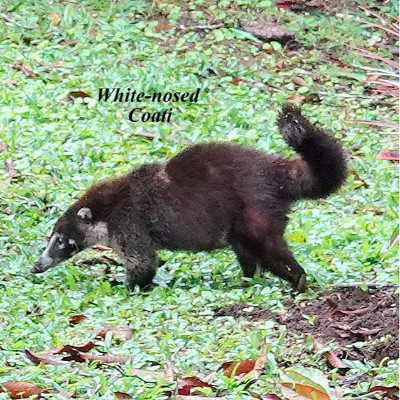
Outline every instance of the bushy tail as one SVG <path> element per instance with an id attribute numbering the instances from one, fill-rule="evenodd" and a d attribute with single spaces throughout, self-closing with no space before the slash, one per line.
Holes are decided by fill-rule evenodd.
<path id="1" fill-rule="evenodd" d="M 336 191 L 346 179 L 347 175 L 347 167 L 344 152 L 339 142 L 327 133 L 319 129 L 302 116 L 299 108 L 289 105 L 285 105 L 278 120 L 279 127 L 282 135 L 288 144 L 297 152 L 302 156 L 303 164 L 293 160 L 293 165 L 302 166 L 301 171 L 296 171 L 292 175 L 294 178 L 294 185 L 292 193 L 299 198 L 323 198 Z"/>

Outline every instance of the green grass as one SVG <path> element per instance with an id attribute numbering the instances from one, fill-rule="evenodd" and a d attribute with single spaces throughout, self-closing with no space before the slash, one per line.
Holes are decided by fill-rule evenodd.
<path id="1" fill-rule="evenodd" d="M 274 329 L 269 321 L 260 323 L 213 317 L 213 308 L 235 302 L 246 302 L 279 310 L 290 294 L 287 284 L 271 276 L 255 279 L 252 285 L 244 288 L 239 266 L 230 250 L 209 254 L 163 253 L 168 262 L 158 273 L 159 286 L 146 295 L 130 295 L 123 286 L 111 287 L 106 276 L 97 275 L 95 267 L 78 267 L 78 262 L 91 256 L 89 251 L 41 276 L 32 276 L 29 271 L 44 245 L 43 239 L 59 216 L 89 185 L 104 177 L 124 172 L 141 163 L 169 158 L 192 142 L 215 140 L 238 142 L 290 155 L 276 128 L 276 114 L 289 96 L 325 91 L 320 104 L 304 104 L 304 112 L 314 121 L 336 133 L 351 154 L 350 167 L 354 172 L 340 192 L 324 201 L 300 202 L 293 210 L 287 236 L 297 258 L 309 273 L 310 289 L 302 298 L 314 298 L 318 290 L 335 284 L 357 282 L 398 283 L 397 251 L 389 248 L 391 236 L 396 227 L 398 193 L 397 168 L 388 162 L 374 159 L 379 150 L 393 147 L 387 136 L 368 126 L 345 123 L 345 119 L 396 120 L 392 105 L 376 105 L 373 100 L 356 98 L 363 93 L 363 72 L 349 73 L 322 58 L 327 50 L 348 62 L 361 63 L 345 45 L 364 46 L 378 33 L 365 28 L 354 18 L 354 10 L 343 11 L 341 15 L 297 14 L 277 9 L 272 1 L 263 1 L 257 10 L 251 1 L 193 1 L 186 4 L 172 1 L 88 1 L 51 3 L 41 0 L 1 3 L 1 12 L 12 18 L 10 23 L 0 17 L 0 142 L 7 142 L 9 149 L 0 154 L 1 165 L 11 156 L 21 177 L 11 182 L 2 166 L 0 185 L 0 383 L 15 379 L 38 383 L 49 390 L 75 392 L 79 398 L 112 399 L 115 391 L 127 392 L 141 399 L 163 399 L 163 386 L 125 377 L 113 367 L 74 363 L 63 367 L 35 366 L 24 356 L 23 350 L 38 351 L 66 344 L 78 344 L 93 339 L 92 330 L 106 323 L 113 325 L 128 324 L 134 331 L 133 339 L 120 343 L 100 342 L 98 350 L 133 356 L 135 363 L 122 367 L 127 374 L 130 366 L 149 369 L 152 364 L 162 366 L 172 354 L 172 361 L 184 375 L 203 376 L 225 361 L 256 358 L 265 339 L 271 346 L 266 373 L 252 388 L 260 393 L 274 392 L 283 363 L 329 370 L 321 353 L 298 358 L 299 350 L 311 346 L 300 339 L 297 348 L 285 347 L 285 332 Z M 99 87 L 131 87 L 145 92 L 202 90 L 199 103 L 175 106 L 172 124 L 130 123 L 126 117 L 133 105 L 96 102 Z M 266 17 L 275 16 L 282 25 L 295 31 L 303 47 L 298 55 L 289 55 L 276 44 L 263 51 L 228 28 L 255 17 L 256 12 Z M 349 374 L 370 373 L 370 382 L 389 386 L 395 384 L 397 370 L 395 362 L 356 364 Z M 181 18 L 190 16 L 192 25 L 208 24 L 210 14 L 229 26 L 208 32 L 180 32 Z M 242 385 L 218 375 L 216 382 L 229 399 L 251 399 Z M 177 28 L 166 32 L 154 32 L 160 12 Z M 89 100 L 65 101 L 69 92 L 80 89 L 92 96 Z M 83 324 L 69 326 L 69 316 L 82 313 L 89 317 Z M 267 85 L 232 85 L 234 76 Z M 310 85 L 302 89 L 290 82 L 293 76 L 302 76 Z M 12 66 L 24 64 L 34 70 L 30 78 Z M 347 390 L 350 395 L 365 392 L 368 382 Z M 144 106 L 150 111 L 161 111 L 164 106 L 151 103 Z M 152 141 L 137 135 L 145 131 L 157 135 Z M 56 12 L 61 18 L 59 26 L 48 16 Z M 78 42 L 73 47 L 62 43 L 62 39 Z M 268 85 L 279 87 L 279 91 L 270 90 Z M 355 97 L 340 97 L 341 92 Z M 324 83 L 312 76 L 327 79 Z M 64 398 L 54 393 L 51 398 Z"/>

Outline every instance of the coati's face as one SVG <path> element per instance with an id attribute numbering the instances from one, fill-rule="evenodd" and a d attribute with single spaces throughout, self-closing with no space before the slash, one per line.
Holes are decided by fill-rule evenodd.
<path id="1" fill-rule="evenodd" d="M 93 233 L 96 229 L 92 223 L 92 216 L 90 208 L 82 208 L 75 212 L 69 211 L 58 220 L 54 228 L 46 248 L 38 262 L 33 267 L 32 272 L 37 273 L 43 272 L 50 268 L 55 266 L 71 257 L 89 246 L 96 244 L 100 241 L 100 234 L 96 238 Z"/>

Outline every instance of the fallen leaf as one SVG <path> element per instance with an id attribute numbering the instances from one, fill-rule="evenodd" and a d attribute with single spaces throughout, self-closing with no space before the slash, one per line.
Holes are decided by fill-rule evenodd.
<path id="1" fill-rule="evenodd" d="M 63 61 L 56 61 L 52 62 L 48 65 L 54 68 L 59 68 L 64 66 L 65 64 L 65 62 Z"/>
<path id="2" fill-rule="evenodd" d="M 265 367 L 266 359 L 266 354 L 265 343 L 260 352 L 260 356 L 255 360 L 247 360 L 236 362 L 232 361 L 223 363 L 221 367 L 224 371 L 224 375 L 230 377 L 234 374 L 236 376 L 247 376 L 253 378 L 258 379 L 263 372 Z"/>
<path id="3" fill-rule="evenodd" d="M 292 367 L 284 370 L 284 372 L 281 377 L 283 386 L 294 391 L 298 394 L 308 399 L 331 400 L 329 393 L 330 389 L 328 380 L 322 372 L 314 368 L 302 367 Z"/>
<path id="4" fill-rule="evenodd" d="M 286 400 L 309 400 L 309 398 L 302 395 L 298 393 L 292 389 L 290 389 L 282 385 L 279 385 L 278 387 Z"/>
<path id="5" fill-rule="evenodd" d="M 243 78 L 239 77 L 235 77 L 235 79 L 234 77 L 230 83 L 236 85 L 237 85 L 242 82 L 245 83 L 249 82 L 249 81 Z"/>
<path id="6" fill-rule="evenodd" d="M 382 150 L 377 154 L 376 159 L 381 160 L 385 160 L 398 161 L 400 160 L 399 155 L 399 151 L 397 150 Z"/>
<path id="7" fill-rule="evenodd" d="M 349 46 L 355 50 L 359 50 L 355 53 L 363 57 L 384 62 L 385 63 L 398 71 L 399 67 L 398 62 L 385 57 L 379 55 L 362 48 L 353 47 Z"/>
<path id="8" fill-rule="evenodd" d="M 234 375 L 235 376 L 243 376 L 252 371 L 255 365 L 256 361 L 257 360 L 245 360 L 243 361 L 236 362 L 234 361 L 224 362 L 221 366 L 224 372 L 224 376 L 231 377 L 233 373 Z"/>
<path id="9" fill-rule="evenodd" d="M 27 77 L 33 77 L 38 76 L 29 65 L 23 64 L 19 64 L 17 65 L 13 65 L 12 68 L 16 70 L 20 71 Z"/>
<path id="10" fill-rule="evenodd" d="M 59 44 L 64 45 L 70 46 L 72 47 L 77 45 L 78 43 L 78 41 L 74 40 L 66 39 L 62 39 L 59 43 Z"/>
<path id="11" fill-rule="evenodd" d="M 278 396 L 274 394 L 268 394 L 260 395 L 256 393 L 252 392 L 250 392 L 250 395 L 255 398 L 261 400 L 282 400 L 281 397 Z"/>
<path id="12" fill-rule="evenodd" d="M 397 400 L 400 398 L 398 397 L 399 387 L 397 386 L 386 387 L 384 386 L 376 386 L 369 389 L 368 393 L 379 392 L 384 392 L 389 399 L 393 400 Z"/>
<path id="13" fill-rule="evenodd" d="M 36 384 L 26 382 L 22 381 L 9 381 L 0 384 L 0 393 L 8 393 L 12 399 L 17 399 L 28 398 L 32 396 L 36 395 L 35 399 L 39 399 L 41 394 L 43 393 L 43 389 Z"/>
<path id="14" fill-rule="evenodd" d="M 187 377 L 178 380 L 178 394 L 183 395 L 190 395 L 191 393 L 191 389 L 195 388 L 196 387 L 206 387 L 210 388 L 214 390 L 215 388 L 211 385 L 210 384 L 199 379 L 195 377 Z"/>
<path id="15" fill-rule="evenodd" d="M 100 340 L 104 339 L 106 335 L 108 332 L 112 332 L 113 336 L 114 338 L 114 335 L 116 339 L 120 341 L 127 340 L 131 339 L 133 332 L 131 328 L 129 326 L 125 325 L 119 325 L 121 326 L 109 327 L 107 326 L 95 332 L 95 339 Z"/>
<path id="16" fill-rule="evenodd" d="M 174 28 L 174 26 L 170 24 L 168 20 L 165 18 L 159 20 L 157 25 L 156 25 L 154 29 L 156 33 L 157 32 L 169 31 Z"/>
<path id="17" fill-rule="evenodd" d="M 294 76 L 293 78 L 292 76 L 292 82 L 297 85 L 300 86 L 307 86 L 307 83 L 303 78 L 298 76 Z"/>
<path id="18" fill-rule="evenodd" d="M 309 399 L 327 400 L 331 400 L 331 397 L 327 394 L 320 391 L 314 387 L 298 383 L 283 383 L 284 386 L 295 391 L 297 393 Z"/>
<path id="19" fill-rule="evenodd" d="M 145 137 L 151 140 L 153 140 L 156 136 L 156 134 L 151 133 L 143 131 L 144 132 L 135 132 L 134 135 L 139 136 Z"/>
<path id="20" fill-rule="evenodd" d="M 73 102 L 74 100 L 75 99 L 80 98 L 84 98 L 91 97 L 91 96 L 83 91 L 79 90 L 75 91 L 72 91 L 68 93 L 66 100 L 68 102 Z"/>
<path id="21" fill-rule="evenodd" d="M 11 158 L 10 156 L 6 161 L 6 170 L 8 175 L 11 179 L 16 178 L 21 176 L 21 174 L 15 169 L 12 156 Z"/>
<path id="22" fill-rule="evenodd" d="M 84 321 L 88 319 L 89 318 L 82 314 L 78 315 L 74 315 L 69 318 L 69 323 L 73 325 L 79 324 L 79 323 Z"/>
<path id="23" fill-rule="evenodd" d="M 40 363 L 47 365 L 61 365 L 65 364 L 60 360 L 54 358 L 56 357 L 51 357 L 51 355 L 46 355 L 42 354 L 34 353 L 28 350 L 25 350 L 25 354 L 27 358 L 35 364 L 42 364 Z"/>
<path id="24" fill-rule="evenodd" d="M 324 1 L 320 0 L 308 1 L 309 2 L 302 0 L 284 0 L 280 1 L 277 1 L 276 4 L 279 8 L 288 9 L 295 12 L 314 11 L 319 10 L 324 11 L 327 7 L 327 6 Z"/>
<path id="25" fill-rule="evenodd" d="M 80 353 L 80 355 L 83 359 L 91 361 L 98 361 L 104 363 L 122 363 L 122 364 L 132 360 L 132 357 L 128 356 L 118 355 L 100 354 Z"/>
<path id="26" fill-rule="evenodd" d="M 0 142 L 0 153 L 8 150 L 9 149 L 9 145 L 8 144 L 4 142 Z"/>
<path id="27" fill-rule="evenodd" d="M 343 369 L 350 369 L 350 366 L 348 365 L 333 352 L 327 352 L 326 355 L 328 363 L 334 368 Z"/>
<path id="28" fill-rule="evenodd" d="M 285 44 L 291 41 L 296 41 L 295 33 L 276 24 L 270 24 L 263 22 L 259 22 L 253 21 L 242 25 L 242 28 L 247 32 L 252 34 L 258 38 L 267 41 L 275 41 L 280 43 Z"/>
<path id="29" fill-rule="evenodd" d="M 70 352 L 71 348 L 72 349 L 79 352 L 86 353 L 93 349 L 95 346 L 96 345 L 92 342 L 89 342 L 84 345 L 79 346 L 73 345 L 67 345 L 59 349 L 53 354 L 60 354 L 66 352 Z"/>
<path id="30" fill-rule="evenodd" d="M 126 393 L 120 392 L 114 392 L 114 397 L 115 395 L 116 399 L 121 400 L 129 400 L 134 399 L 134 398 Z"/>
<path id="31" fill-rule="evenodd" d="M 62 357 L 62 360 L 65 361 L 71 361 L 78 362 L 82 363 L 85 362 L 85 358 L 83 357 L 84 353 L 81 353 L 78 351 L 69 346 L 65 346 L 64 350 L 66 350 L 62 353 L 67 353 L 67 355 Z"/>
<path id="32" fill-rule="evenodd" d="M 16 86 L 20 83 L 16 80 L 12 79 L 7 79 L 9 80 L 3 81 L 3 84 L 9 84 L 15 86 Z"/>
<path id="33" fill-rule="evenodd" d="M 303 102 L 306 98 L 306 97 L 302 95 L 296 94 L 297 95 L 290 96 L 287 100 L 290 102 L 301 102 L 299 103 Z"/>

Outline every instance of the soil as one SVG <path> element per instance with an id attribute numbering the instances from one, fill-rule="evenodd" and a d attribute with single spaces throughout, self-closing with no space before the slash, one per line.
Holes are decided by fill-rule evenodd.
<path id="1" fill-rule="evenodd" d="M 285 303 L 285 311 L 281 313 L 276 313 L 244 303 L 230 305 L 213 310 L 216 316 L 232 316 L 236 318 L 246 318 L 257 321 L 266 320 L 273 320 L 282 325 L 286 325 L 289 333 L 311 335 L 320 342 L 325 343 L 335 341 L 339 346 L 342 353 L 342 358 L 353 360 L 380 362 L 383 358 L 395 359 L 399 358 L 399 319 L 398 298 L 395 287 L 384 287 L 382 288 L 370 288 L 366 291 L 356 288 L 338 288 L 331 292 L 321 293 L 318 299 L 301 301 L 296 303 L 292 301 Z"/>

